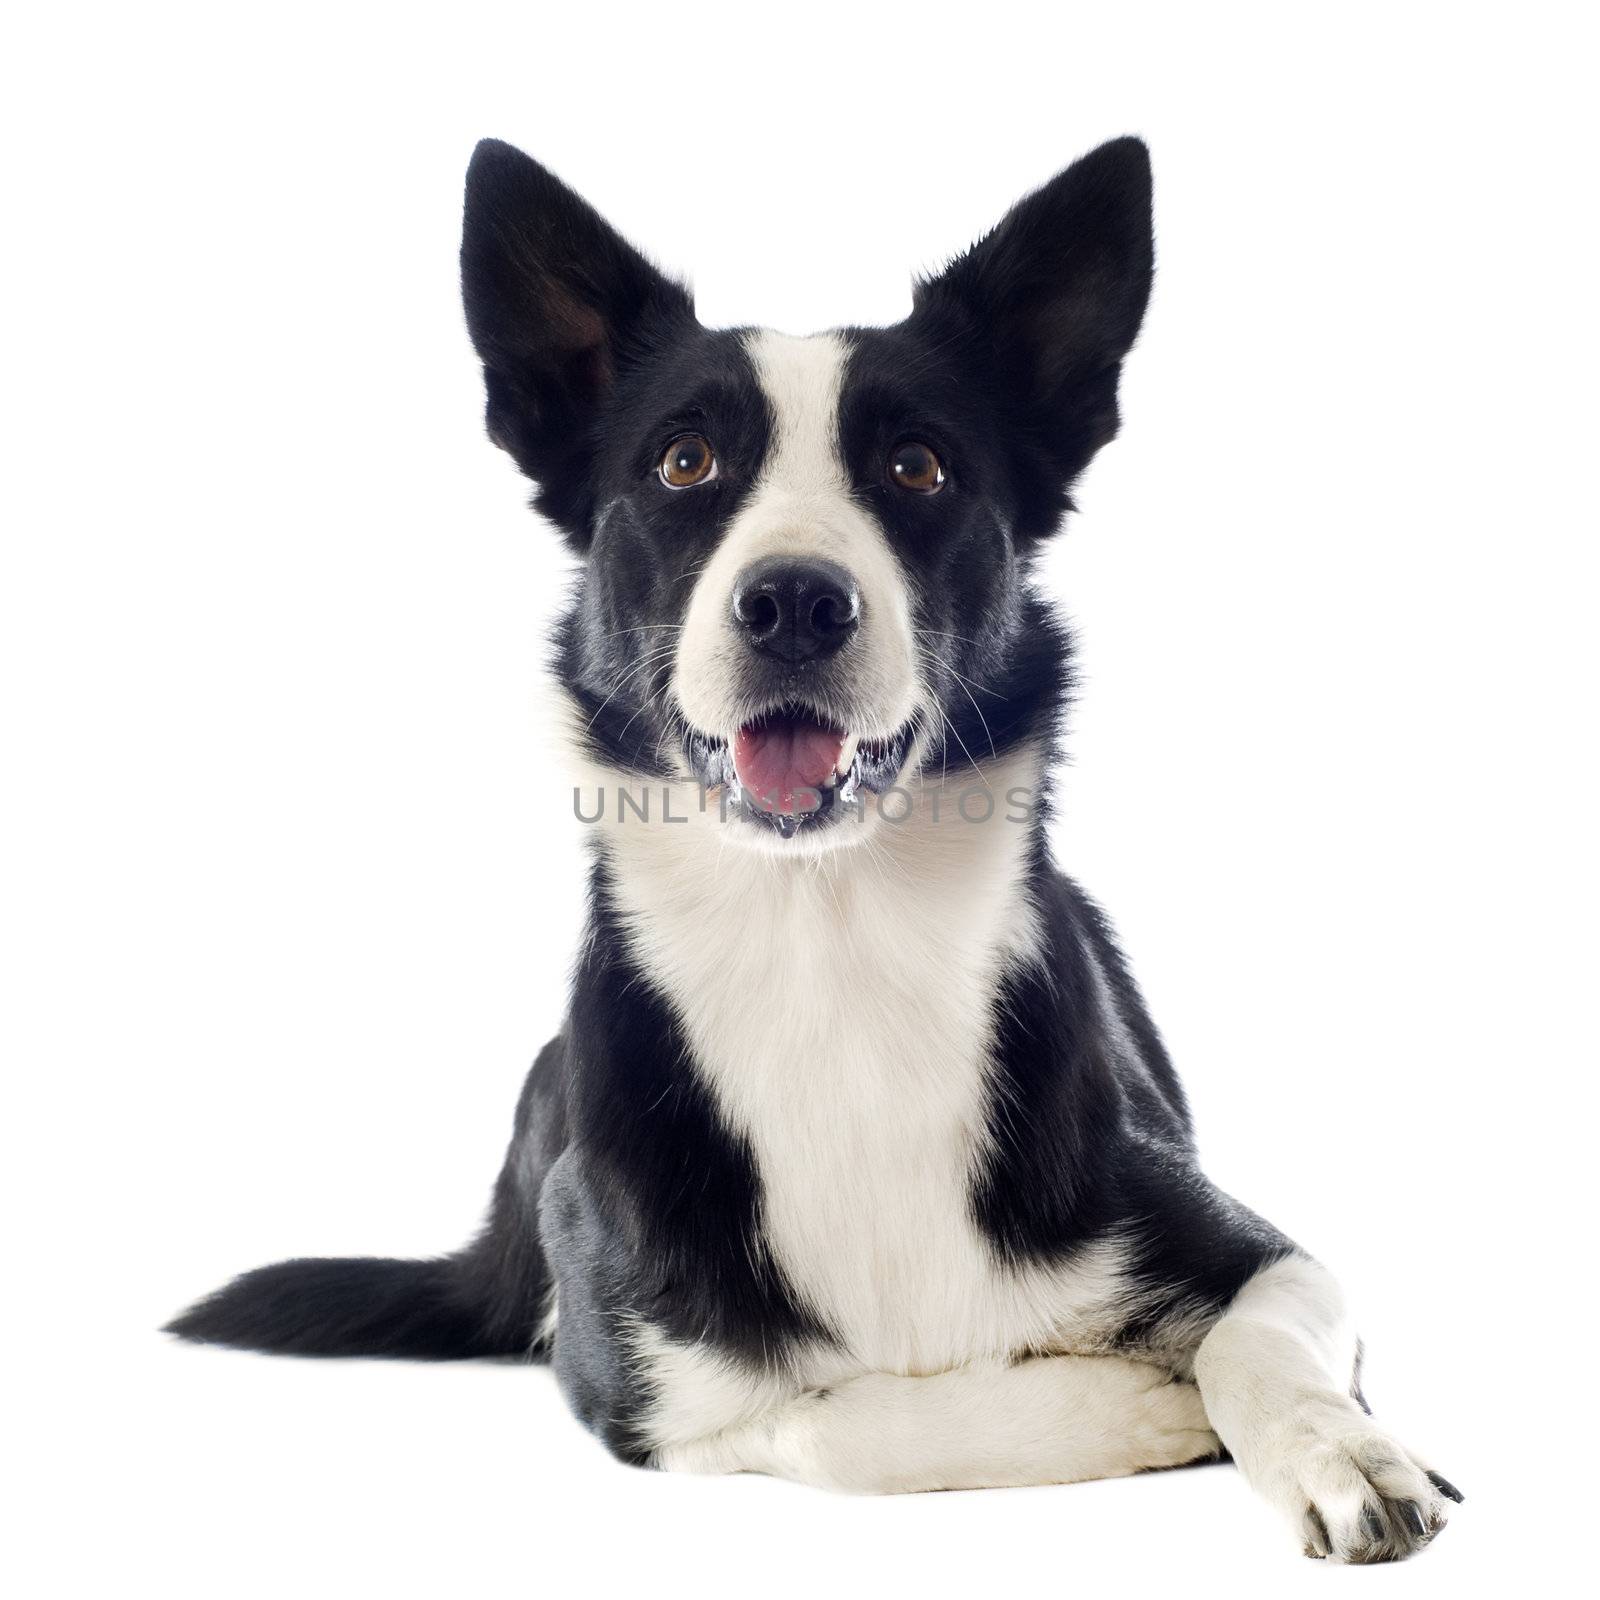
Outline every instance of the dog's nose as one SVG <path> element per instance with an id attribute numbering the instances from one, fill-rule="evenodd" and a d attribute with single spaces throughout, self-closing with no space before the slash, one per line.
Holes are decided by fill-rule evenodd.
<path id="1" fill-rule="evenodd" d="M 860 602 L 855 581 L 847 570 L 833 562 L 817 559 L 770 558 L 747 567 L 735 584 L 732 605 L 733 621 L 753 650 L 796 665 L 833 654 L 853 635 L 859 624 Z"/>

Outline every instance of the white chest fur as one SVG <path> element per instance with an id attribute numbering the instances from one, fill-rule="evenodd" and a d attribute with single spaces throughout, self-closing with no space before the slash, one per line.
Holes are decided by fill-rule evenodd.
<path id="1" fill-rule="evenodd" d="M 687 827 L 606 830 L 620 905 L 637 958 L 680 1015 L 725 1122 L 748 1141 L 759 1172 L 765 1235 L 788 1280 L 867 1368 L 898 1373 L 926 1373 L 1027 1348 L 1092 1348 L 1117 1303 L 1120 1251 L 1107 1243 L 1060 1271 L 1011 1270 L 1000 1262 L 970 1215 L 971 1179 L 984 1150 L 995 990 L 1006 964 L 1036 958 L 1035 936 L 1021 881 L 1028 829 L 997 814 L 990 823 L 932 822 L 925 803 L 904 824 L 876 826 L 870 844 L 808 859 L 788 859 L 740 848 L 713 819 Z M 1000 770 L 989 777 L 998 794 L 1027 775 Z"/>

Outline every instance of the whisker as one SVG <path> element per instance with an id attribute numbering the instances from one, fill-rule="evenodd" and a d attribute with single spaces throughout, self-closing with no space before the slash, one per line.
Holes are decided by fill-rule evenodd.
<path id="1" fill-rule="evenodd" d="M 996 698 L 1006 698 L 1003 693 L 979 682 L 964 677 L 937 651 L 930 646 L 928 650 L 933 656 L 954 678 Z M 916 634 L 924 636 L 938 636 L 961 640 L 968 643 L 976 644 L 976 642 L 954 634 L 942 634 L 935 630 L 913 629 Z"/>
<path id="2" fill-rule="evenodd" d="M 947 668 L 958 683 L 962 688 L 978 717 L 990 747 L 992 759 L 997 759 L 997 753 L 991 731 L 983 714 L 977 702 L 968 688 L 966 680 L 953 670 Z"/>
<path id="3" fill-rule="evenodd" d="M 676 644 L 669 644 L 650 652 L 626 674 L 612 689 L 585 725 L 585 733 L 593 728 L 595 722 L 615 697 L 631 681 L 655 662 L 675 652 Z"/>
<path id="4" fill-rule="evenodd" d="M 940 706 L 934 701 L 934 707 L 944 726 L 954 738 L 986 788 L 992 793 L 992 788 L 986 776 L 961 737 L 958 731 Z M 987 724 L 979 710 L 980 721 L 984 727 L 987 736 L 988 732 Z M 991 751 L 994 755 L 994 749 L 992 737 L 990 738 Z M 945 781 L 943 772 L 940 781 Z M 978 709 L 973 700 L 974 710 Z"/>
<path id="5" fill-rule="evenodd" d="M 936 658 L 962 687 L 979 718 L 990 747 L 992 759 L 997 759 L 997 753 L 991 731 L 981 710 L 968 685 L 968 681 L 936 652 L 932 652 Z M 985 692 L 996 693 L 980 684 L 972 685 Z"/>
<path id="6" fill-rule="evenodd" d="M 681 631 L 685 625 L 677 624 L 655 623 L 616 630 L 603 634 L 599 638 L 608 639 L 627 634 L 660 630 Z"/>

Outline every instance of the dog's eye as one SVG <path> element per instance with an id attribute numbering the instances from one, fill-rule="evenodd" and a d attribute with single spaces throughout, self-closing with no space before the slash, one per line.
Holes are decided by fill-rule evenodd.
<path id="1" fill-rule="evenodd" d="M 708 481 L 716 476 L 717 466 L 716 459 L 708 440 L 698 435 L 684 435 L 673 441 L 664 452 L 657 469 L 662 483 L 673 489 L 689 488 Z"/>
<path id="2" fill-rule="evenodd" d="M 897 446 L 891 453 L 889 460 L 889 477 L 897 486 L 910 492 L 926 495 L 936 493 L 946 482 L 944 469 L 937 455 L 927 445 L 914 441 L 907 441 Z"/>

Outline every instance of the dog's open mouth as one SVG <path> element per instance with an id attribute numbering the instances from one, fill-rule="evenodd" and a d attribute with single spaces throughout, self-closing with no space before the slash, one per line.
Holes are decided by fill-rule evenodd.
<path id="1" fill-rule="evenodd" d="M 834 724 L 821 713 L 803 704 L 787 704 L 764 711 L 741 726 L 731 741 L 691 732 L 686 742 L 687 755 L 699 778 L 709 788 L 727 786 L 732 800 L 748 817 L 771 824 L 785 837 L 791 837 L 803 823 L 815 823 L 858 805 L 862 790 L 880 793 L 892 785 L 903 764 L 913 731 L 911 723 L 886 739 L 867 739 Z"/>
<path id="2" fill-rule="evenodd" d="M 798 814 L 822 786 L 837 783 L 841 772 L 848 773 L 856 754 L 858 741 L 800 711 L 778 710 L 740 728 L 732 744 L 734 771 L 745 793 L 765 809 L 788 815 Z"/>

